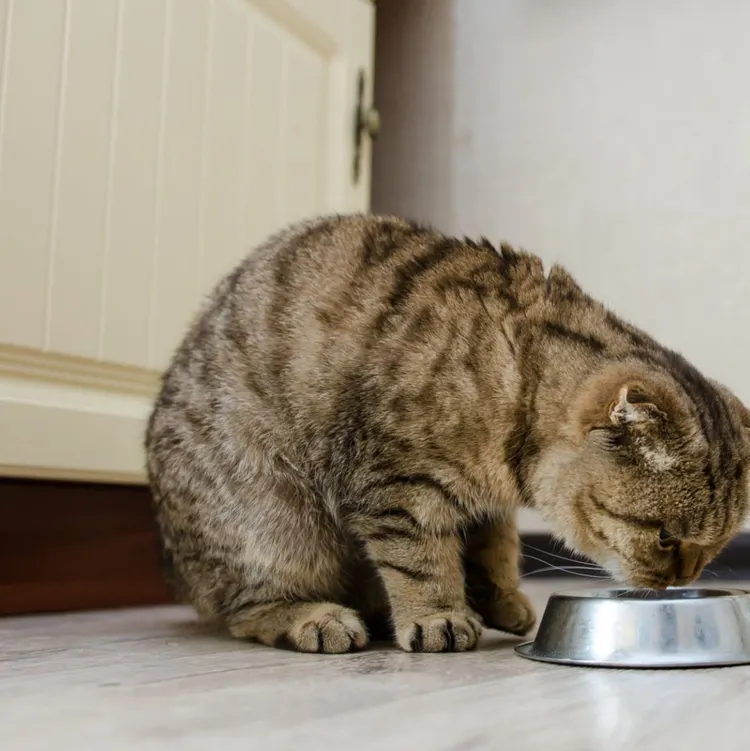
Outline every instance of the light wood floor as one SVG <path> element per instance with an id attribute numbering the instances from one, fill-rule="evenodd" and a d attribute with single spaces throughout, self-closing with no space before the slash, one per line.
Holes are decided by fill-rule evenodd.
<path id="1" fill-rule="evenodd" d="M 171 607 L 126 611 L 0 620 L 0 748 L 4 751 L 62 749 L 117 751 L 124 749 L 318 749 L 352 751 L 375 749 L 422 751 L 470 749 L 578 751 L 598 750 L 731 751 L 750 748 L 750 667 L 687 671 L 611 671 L 550 666 L 524 661 L 512 652 L 513 640 L 493 632 L 486 636 L 478 652 L 460 655 L 409 655 L 384 647 L 348 656 L 306 656 L 239 643 L 217 635 L 197 624 L 190 610 Z M 563 579 L 553 582 L 530 582 L 526 588 L 541 607 L 552 589 L 571 588 Z"/>

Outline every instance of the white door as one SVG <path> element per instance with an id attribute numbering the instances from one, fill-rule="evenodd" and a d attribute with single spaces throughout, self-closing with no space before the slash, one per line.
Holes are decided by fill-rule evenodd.
<path id="1" fill-rule="evenodd" d="M 369 153 L 366 147 L 359 179 L 354 181 L 354 129 L 359 74 L 366 75 L 365 102 L 369 102 L 373 46 L 373 5 L 365 0 L 0 0 L 0 475 L 140 482 L 143 478 L 142 433 L 159 374 L 200 300 L 220 277 L 261 238 L 290 221 L 322 213 L 367 210 L 369 198 Z"/>

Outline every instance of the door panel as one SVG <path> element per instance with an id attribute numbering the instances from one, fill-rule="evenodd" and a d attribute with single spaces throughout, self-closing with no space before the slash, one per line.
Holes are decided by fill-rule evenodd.
<path id="1" fill-rule="evenodd" d="M 214 284 L 257 242 L 286 223 L 321 213 L 368 209 L 369 170 L 356 185 L 352 178 L 354 112 L 358 71 L 372 71 L 373 7 L 364 0 L 0 0 L 0 425 L 0 473 L 35 475 L 143 478 L 140 433 L 158 377 L 195 309 Z M 79 435 L 73 445 L 63 446 L 63 435 Z"/>

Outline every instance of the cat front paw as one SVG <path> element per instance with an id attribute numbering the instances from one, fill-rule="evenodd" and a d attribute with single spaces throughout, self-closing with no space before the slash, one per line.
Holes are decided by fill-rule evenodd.
<path id="1" fill-rule="evenodd" d="M 482 631 L 482 624 L 473 614 L 459 611 L 446 611 L 423 616 L 396 628 L 396 641 L 403 650 L 411 652 L 461 652 L 475 649 Z"/>
<path id="2" fill-rule="evenodd" d="M 519 636 L 524 636 L 532 630 L 536 623 L 536 617 L 534 609 L 528 597 L 521 591 L 517 589 L 503 591 L 498 590 L 491 599 L 482 603 L 477 608 L 487 627 L 507 632 Z"/>

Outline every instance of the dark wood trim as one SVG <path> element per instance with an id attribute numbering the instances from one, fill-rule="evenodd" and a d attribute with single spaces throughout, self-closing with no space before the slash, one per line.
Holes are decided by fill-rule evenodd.
<path id="1" fill-rule="evenodd" d="M 19 480 L 0 478 L 0 615 L 78 610 L 160 604 L 171 600 L 159 573 L 149 491 L 143 487 Z"/>
<path id="2" fill-rule="evenodd" d="M 522 545 L 524 556 L 522 568 L 524 575 L 534 574 L 534 578 L 567 576 L 562 570 L 548 570 L 552 565 L 566 567 L 566 562 L 554 556 L 563 555 L 572 559 L 571 564 L 577 562 L 592 563 L 586 559 L 572 554 L 547 533 L 523 534 Z M 702 579 L 708 581 L 719 579 L 726 581 L 750 581 L 750 532 L 743 532 L 732 540 L 720 554 L 704 571 Z M 603 574 L 603 569 L 595 569 L 591 574 Z M 543 559 L 549 562 L 545 564 L 535 559 Z"/>
<path id="3" fill-rule="evenodd" d="M 146 487 L 4 479 L 0 477 L 0 615 L 52 612 L 153 605 L 172 602 L 159 571 L 150 495 Z M 548 534 L 524 535 L 524 573 L 535 577 L 564 577 L 565 573 L 548 567 L 565 563 L 551 554 L 568 555 Z M 728 580 L 750 580 L 750 533 L 744 533 L 735 539 L 709 568 L 707 577 Z M 550 561 L 546 565 L 535 558 Z"/>

